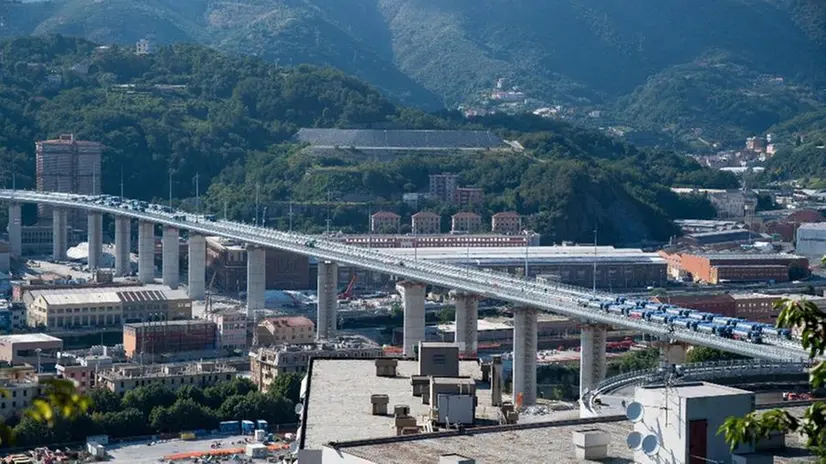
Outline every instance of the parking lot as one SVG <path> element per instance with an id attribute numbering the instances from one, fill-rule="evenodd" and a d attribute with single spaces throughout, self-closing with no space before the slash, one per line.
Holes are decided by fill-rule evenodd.
<path id="1" fill-rule="evenodd" d="M 181 453 L 206 452 L 212 451 L 210 446 L 217 441 L 221 441 L 222 449 L 237 448 L 244 448 L 245 444 L 235 444 L 245 440 L 249 436 L 241 436 L 219 437 L 221 438 L 212 437 L 196 440 L 182 440 L 176 439 L 161 441 L 151 445 L 147 442 L 134 442 L 122 445 L 114 445 L 106 447 L 110 458 L 108 462 L 122 464 L 142 464 L 166 462 L 163 457 Z M 192 462 L 191 458 L 178 462 Z M 265 460 L 255 460 L 254 462 L 265 462 Z"/>

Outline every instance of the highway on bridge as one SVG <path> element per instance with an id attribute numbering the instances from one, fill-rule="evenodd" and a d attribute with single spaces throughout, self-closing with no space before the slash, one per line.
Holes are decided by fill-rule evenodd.
<path id="1" fill-rule="evenodd" d="M 792 343 L 780 345 L 757 345 L 742 341 L 718 337 L 678 328 L 673 329 L 653 322 L 632 319 L 581 306 L 577 301 L 597 296 L 613 299 L 616 295 L 601 293 L 595 294 L 585 289 L 555 284 L 546 284 L 518 278 L 499 272 L 491 272 L 415 259 L 397 257 L 379 250 L 348 245 L 316 236 L 287 232 L 225 220 L 208 221 L 202 216 L 183 212 L 165 213 L 159 210 L 139 211 L 122 207 L 80 200 L 80 195 L 18 190 L 0 190 L 0 200 L 18 203 L 34 203 L 110 214 L 163 225 L 207 235 L 220 236 L 259 246 L 278 249 L 378 272 L 409 280 L 467 292 L 519 305 L 529 306 L 545 311 L 583 320 L 641 332 L 668 340 L 709 347 L 756 358 L 780 361 L 799 361 L 807 358 L 807 353 L 798 345 Z"/>

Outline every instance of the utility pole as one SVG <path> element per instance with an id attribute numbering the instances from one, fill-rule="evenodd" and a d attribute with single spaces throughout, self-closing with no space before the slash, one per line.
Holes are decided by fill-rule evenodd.
<path id="1" fill-rule="evenodd" d="M 258 225 L 259 215 L 259 209 L 260 205 L 259 200 L 260 202 L 259 195 L 260 183 L 256 183 L 255 207 L 255 214 L 254 225 L 256 226 Z"/>
<path id="2" fill-rule="evenodd" d="M 292 232 L 293 228 L 293 205 L 292 200 L 290 197 L 289 204 L 289 232 Z"/>
<path id="3" fill-rule="evenodd" d="M 594 250 L 593 273 L 593 294 L 596 295 L 597 270 L 597 264 L 598 244 L 597 246 L 598 240 L 598 225 L 599 224 L 595 223 L 594 236 Z"/>
<path id="4" fill-rule="evenodd" d="M 200 176 L 198 172 L 194 177 L 195 186 L 196 192 L 196 214 L 200 214 L 200 208 L 199 187 L 199 178 Z"/>

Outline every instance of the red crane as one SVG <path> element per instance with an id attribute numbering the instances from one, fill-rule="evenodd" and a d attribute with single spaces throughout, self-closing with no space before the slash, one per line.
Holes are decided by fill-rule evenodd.
<path id="1" fill-rule="evenodd" d="M 351 279 L 348 285 L 344 291 L 338 295 L 338 300 L 351 300 L 354 295 L 354 288 L 356 283 L 358 279 L 357 275 L 354 274 Z"/>

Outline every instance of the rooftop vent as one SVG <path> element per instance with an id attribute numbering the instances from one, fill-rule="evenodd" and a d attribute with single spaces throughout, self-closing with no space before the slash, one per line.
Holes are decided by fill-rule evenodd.
<path id="1" fill-rule="evenodd" d="M 372 411 L 372 415 L 387 415 L 388 410 L 389 396 L 385 394 L 372 394 L 371 397 Z"/>
<path id="2" fill-rule="evenodd" d="M 377 377 L 397 377 L 397 370 L 398 360 L 394 359 L 386 358 L 380 358 L 375 360 L 376 372 Z"/>
<path id="3" fill-rule="evenodd" d="M 410 408 L 408 405 L 398 404 L 394 406 L 394 417 L 397 418 L 404 417 L 408 417 L 410 413 Z"/>
<path id="4" fill-rule="evenodd" d="M 609 433 L 599 429 L 585 429 L 573 431 L 573 441 L 575 448 L 576 458 L 580 460 L 602 460 L 608 458 L 608 445 L 612 439 Z"/>

